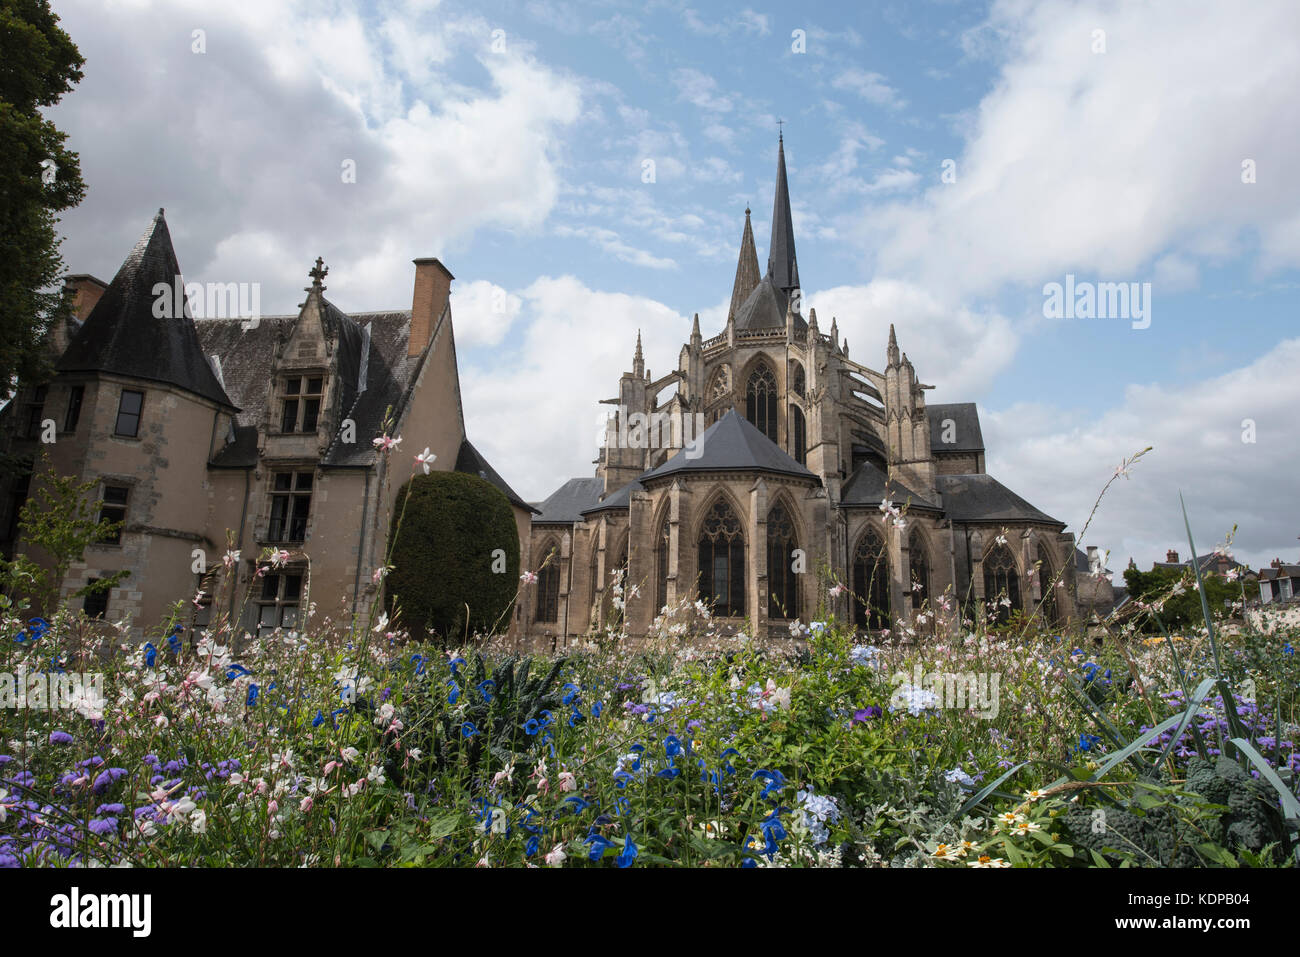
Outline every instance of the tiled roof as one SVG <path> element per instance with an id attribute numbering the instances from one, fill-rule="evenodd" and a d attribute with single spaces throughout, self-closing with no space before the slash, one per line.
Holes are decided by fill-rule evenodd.
<path id="1" fill-rule="evenodd" d="M 931 437 L 931 449 L 934 453 L 985 451 L 976 403 L 954 403 L 950 404 L 935 404 L 927 406 Z M 950 443 L 944 441 L 944 423 L 949 420 L 953 423 L 950 435 L 955 440 Z"/>
<path id="2" fill-rule="evenodd" d="M 171 291 L 184 282 L 161 208 L 56 364 L 59 372 L 103 372 L 173 385 L 228 408 L 236 405 L 218 380 L 199 341 L 184 295 L 174 305 L 181 314 L 162 318 L 155 316 L 155 287 L 160 283 Z"/>
<path id="3" fill-rule="evenodd" d="M 630 499 L 633 492 L 643 490 L 644 486 L 637 480 L 633 480 L 599 500 L 596 504 L 583 510 L 583 516 L 606 510 L 628 510 L 630 506 Z"/>
<path id="4" fill-rule="evenodd" d="M 942 496 L 945 514 L 956 522 L 1033 522 L 1063 526 L 1062 523 L 1039 510 L 987 474 L 938 475 L 936 481 Z"/>
<path id="5" fill-rule="evenodd" d="M 905 505 L 917 508 L 939 510 L 938 505 L 913 492 L 900 482 L 890 479 L 877 467 L 869 462 L 863 462 L 843 486 L 840 503 L 841 507 L 878 507 L 880 502 L 887 498 L 898 507 Z"/>
<path id="6" fill-rule="evenodd" d="M 697 438 L 694 448 L 680 450 L 658 467 L 640 476 L 642 482 L 683 473 L 706 471 L 731 471 L 781 474 L 816 481 L 816 476 L 781 449 L 732 408 Z"/>
<path id="7" fill-rule="evenodd" d="M 603 491 L 603 480 L 597 477 L 570 479 L 540 504 L 540 513 L 533 518 L 532 524 L 572 524 L 582 521 L 582 512 L 596 503 Z"/>

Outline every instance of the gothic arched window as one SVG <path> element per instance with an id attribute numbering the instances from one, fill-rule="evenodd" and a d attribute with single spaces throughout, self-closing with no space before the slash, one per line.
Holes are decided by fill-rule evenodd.
<path id="1" fill-rule="evenodd" d="M 745 545 L 742 527 L 735 513 L 725 501 L 719 500 L 707 512 L 701 526 L 698 542 L 700 600 L 713 606 L 713 614 L 724 617 L 742 617 L 746 615 L 745 558 Z"/>
<path id="2" fill-rule="evenodd" d="M 1056 601 L 1054 582 L 1056 577 L 1049 552 L 1045 545 L 1040 542 L 1037 549 L 1037 568 L 1036 573 L 1040 585 L 1041 601 L 1041 610 L 1044 621 L 1050 627 L 1057 627 L 1059 623 L 1059 613 Z"/>
<path id="3" fill-rule="evenodd" d="M 665 517 L 658 537 L 655 543 L 656 579 L 656 600 L 655 615 L 657 616 L 667 604 L 667 582 L 669 567 L 669 558 L 668 554 L 670 538 L 669 518 Z"/>
<path id="4" fill-rule="evenodd" d="M 986 606 L 995 612 L 998 623 L 1006 622 L 1012 613 L 1022 609 L 1018 568 L 1011 552 L 1007 546 L 998 544 L 989 552 L 983 562 Z M 1010 603 L 1004 605 L 1004 600 Z"/>
<path id="5" fill-rule="evenodd" d="M 544 560 L 538 572 L 536 613 L 535 618 L 536 622 L 553 623 L 558 620 L 558 604 L 560 581 L 560 572 L 559 567 L 560 555 L 558 545 L 551 543 L 543 552 Z"/>
<path id="6" fill-rule="evenodd" d="M 794 561 L 793 554 L 798 545 L 793 522 L 783 505 L 778 502 L 770 511 L 767 518 L 767 562 L 769 601 L 768 616 L 775 619 L 796 619 L 800 617 L 798 578 L 792 567 Z"/>
<path id="7" fill-rule="evenodd" d="M 777 389 L 775 376 L 770 367 L 764 363 L 757 366 L 750 375 L 746 388 L 746 418 L 773 442 L 777 442 Z"/>
<path id="8" fill-rule="evenodd" d="M 791 405 L 790 410 L 792 456 L 800 465 L 806 465 L 806 427 L 804 414 L 798 407 Z"/>
<path id="9" fill-rule="evenodd" d="M 854 624 L 873 630 L 887 629 L 890 625 L 890 612 L 889 565 L 887 549 L 883 538 L 874 526 L 868 526 L 859 540 L 853 556 L 852 576 L 854 613 Z"/>
<path id="10" fill-rule="evenodd" d="M 929 566 L 922 537 L 914 528 L 909 538 L 910 589 L 911 593 L 913 610 L 919 610 L 930 595 Z"/>
<path id="11" fill-rule="evenodd" d="M 805 396 L 805 376 L 803 368 L 798 362 L 791 363 L 791 389 L 792 393 L 801 397 Z"/>

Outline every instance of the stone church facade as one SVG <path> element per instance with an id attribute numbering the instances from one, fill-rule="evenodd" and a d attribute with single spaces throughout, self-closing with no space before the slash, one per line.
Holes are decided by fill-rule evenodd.
<path id="1" fill-rule="evenodd" d="M 452 274 L 436 259 L 416 259 L 411 310 L 345 314 L 325 297 L 327 270 L 318 259 L 297 314 L 246 319 L 192 319 L 181 295 L 175 311 L 158 308 L 160 286 L 184 285 L 161 209 L 110 284 L 85 275 L 68 277 L 75 318 L 51 337 L 54 376 L 47 383 L 22 385 L 3 413 L 2 450 L 28 465 L 0 498 L 0 547 L 7 556 L 22 550 L 17 513 L 48 469 L 94 483 L 101 516 L 123 523 L 119 536 L 90 547 L 60 585 L 61 598 L 70 600 L 89 583 L 125 569 L 130 576 L 107 594 L 76 599 L 91 616 L 130 620 L 133 635 L 155 634 L 180 602 L 182 623 L 200 628 L 223 612 L 254 634 L 296 627 L 309 601 L 324 615 L 369 608 L 379 590 L 372 573 L 383 564 L 397 490 L 414 472 L 413 456 L 427 447 L 436 458 L 431 468 L 475 473 L 499 486 L 511 502 L 522 544 L 528 542 L 531 509 L 492 469 L 465 436 L 450 300 Z M 238 552 L 238 586 L 230 595 L 196 594 L 211 587 L 195 569 L 196 555 L 219 569 L 228 552 Z M 258 576 L 258 558 L 269 549 L 288 554 L 283 566 Z M 403 437 L 399 450 L 382 456 L 372 442 L 381 434 Z"/>
<path id="2" fill-rule="evenodd" d="M 783 143 L 779 142 L 776 186 L 767 271 L 761 274 L 748 209 L 724 331 L 705 339 L 697 318 L 674 371 L 651 381 L 638 337 L 631 370 L 622 374 L 595 476 L 571 479 L 542 503 L 533 519 L 528 568 L 540 569 L 536 597 L 521 609 L 528 633 L 560 639 L 603 628 L 618 618 L 631 635 L 645 635 L 663 609 L 685 600 L 704 600 L 721 619 L 777 635 L 829 608 L 864 631 L 934 627 L 933 608 L 944 602 L 952 608 L 949 623 L 973 614 L 1035 613 L 1058 625 L 1074 616 L 1074 544 L 1063 523 L 1043 513 L 987 474 L 978 414 L 974 403 L 927 404 L 924 384 L 890 328 L 883 372 L 851 360 L 835 319 L 823 333 L 814 309 L 803 315 Z M 612 590 L 621 572 L 627 586 L 624 609 Z"/>

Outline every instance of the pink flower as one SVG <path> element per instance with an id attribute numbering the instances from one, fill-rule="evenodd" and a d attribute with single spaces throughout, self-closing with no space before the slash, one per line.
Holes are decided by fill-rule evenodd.
<path id="1" fill-rule="evenodd" d="M 847 590 L 842 584 L 837 584 L 829 589 L 829 595 L 833 600 L 838 598 Z"/>
<path id="2" fill-rule="evenodd" d="M 314 805 L 313 798 L 309 796 L 304 798 L 300 804 L 300 811 L 305 814 L 310 812 Z"/>
<path id="3" fill-rule="evenodd" d="M 381 568 L 376 568 L 372 575 L 372 582 L 377 584 L 385 578 L 389 570 L 387 567 L 379 567 Z"/>
<path id="4" fill-rule="evenodd" d="M 561 792 L 577 791 L 577 786 L 575 776 L 570 772 L 564 771 L 559 774 L 559 788 Z"/>
<path id="5" fill-rule="evenodd" d="M 398 445 L 403 440 L 399 437 L 391 437 L 386 434 L 373 440 L 373 445 L 382 452 L 386 452 L 390 451 Z"/>
<path id="6" fill-rule="evenodd" d="M 538 576 L 534 573 L 530 571 L 525 571 L 520 577 L 522 583 L 526 585 L 534 584 L 538 580 Z"/>

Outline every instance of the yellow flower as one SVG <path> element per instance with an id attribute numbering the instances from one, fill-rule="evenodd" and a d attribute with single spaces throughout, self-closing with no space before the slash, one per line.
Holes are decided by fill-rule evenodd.
<path id="1" fill-rule="evenodd" d="M 1042 830 L 1040 825 L 1027 821 L 1021 821 L 1016 824 L 1013 833 L 1020 834 L 1026 834 L 1030 832 Z"/>
<path id="2" fill-rule="evenodd" d="M 968 866 L 982 868 L 1003 868 L 1011 866 L 1006 860 L 994 858 L 987 855 L 982 855 L 975 861 L 968 862 Z"/>
<path id="3" fill-rule="evenodd" d="M 944 843 L 939 843 L 932 855 L 935 859 L 950 860 L 959 855 L 954 855 L 954 850 L 951 845 Z"/>
<path id="4" fill-rule="evenodd" d="M 999 815 L 997 819 L 1003 826 L 1011 827 L 1017 824 L 1024 819 L 1022 815 L 1012 812 L 1006 812 Z"/>
<path id="5" fill-rule="evenodd" d="M 1026 793 L 1026 799 L 1030 802 L 1038 801 L 1043 796 L 1044 792 L 1039 789 L 1032 789 Z"/>

